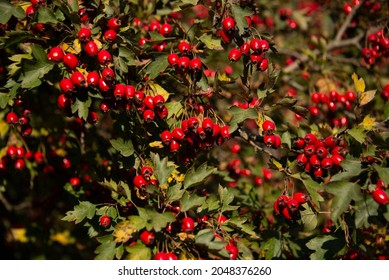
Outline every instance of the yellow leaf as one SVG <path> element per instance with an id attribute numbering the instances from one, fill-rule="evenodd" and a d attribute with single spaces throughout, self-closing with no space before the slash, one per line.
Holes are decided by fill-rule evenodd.
<path id="1" fill-rule="evenodd" d="M 81 45 L 78 39 L 75 39 L 72 46 L 67 44 L 68 43 L 63 42 L 61 45 L 62 48 L 65 52 L 70 53 L 77 54 L 81 52 Z"/>
<path id="2" fill-rule="evenodd" d="M 74 238 L 71 237 L 70 234 L 69 230 L 64 230 L 66 231 L 56 233 L 51 235 L 50 238 L 50 239 L 59 243 L 62 245 L 67 246 L 65 245 L 71 244 L 75 242 Z"/>
<path id="3" fill-rule="evenodd" d="M 155 141 L 150 143 L 149 142 L 149 146 L 153 148 L 164 148 L 164 147 L 161 141 Z"/>
<path id="4" fill-rule="evenodd" d="M 359 102 L 360 106 L 364 106 L 365 105 L 374 99 L 374 98 L 376 91 L 377 90 L 372 90 L 364 92 L 360 95 Z"/>
<path id="5" fill-rule="evenodd" d="M 371 115 L 367 115 L 360 124 L 360 126 L 361 126 L 365 129 L 369 131 L 373 129 L 376 125 L 376 120 L 375 118 L 370 116 Z"/>
<path id="6" fill-rule="evenodd" d="M 99 40 L 95 39 L 93 40 L 97 46 L 99 50 L 102 48 L 102 44 Z"/>
<path id="7" fill-rule="evenodd" d="M 232 79 L 225 74 L 227 73 L 222 73 L 224 74 L 218 75 L 218 80 L 224 82 L 231 82 Z"/>
<path id="8" fill-rule="evenodd" d="M 317 80 L 315 85 L 316 85 L 317 89 L 318 87 L 318 92 L 320 92 L 324 93 L 329 92 L 333 90 L 336 90 L 336 86 L 332 80 L 325 78 L 321 78 Z"/>
<path id="9" fill-rule="evenodd" d="M 153 82 L 150 82 L 149 85 L 150 90 L 151 88 L 151 93 L 147 92 L 147 94 L 154 96 L 158 94 L 162 96 L 163 97 L 165 101 L 167 101 L 170 94 L 163 88 L 160 85 Z"/>
<path id="10" fill-rule="evenodd" d="M 15 240 L 22 243 L 27 243 L 29 240 L 27 236 L 26 235 L 27 231 L 26 228 L 12 228 L 11 231 L 11 233 L 14 239 Z"/>
<path id="11" fill-rule="evenodd" d="M 130 222 L 128 221 L 123 221 L 116 225 L 116 229 L 113 235 L 115 238 L 115 242 L 120 243 L 124 243 L 128 241 L 132 236 L 135 231 L 132 227 Z"/>
<path id="12" fill-rule="evenodd" d="M 61 148 L 56 150 L 56 155 L 60 156 L 61 157 L 65 157 L 67 155 L 67 151 L 64 149 Z"/>
<path id="13" fill-rule="evenodd" d="M 354 82 L 355 88 L 357 92 L 361 93 L 365 91 L 365 83 L 363 79 L 364 78 L 358 78 L 358 75 L 355 73 L 353 73 L 352 76 L 352 78 Z"/>
<path id="14" fill-rule="evenodd" d="M 3 120 L 0 119 L 0 137 L 2 138 L 7 134 L 9 130 L 9 126 L 8 123 L 7 123 Z"/>

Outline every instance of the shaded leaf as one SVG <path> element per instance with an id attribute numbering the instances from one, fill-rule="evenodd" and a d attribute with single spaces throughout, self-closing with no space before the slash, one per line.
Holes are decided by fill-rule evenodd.
<path id="1" fill-rule="evenodd" d="M 302 205 L 305 209 L 302 211 L 300 211 L 301 216 L 301 220 L 304 226 L 304 231 L 309 232 L 313 230 L 317 227 L 318 222 L 316 213 L 311 209 L 307 203 L 306 203 Z"/>
<path id="2" fill-rule="evenodd" d="M 122 46 L 118 48 L 119 50 L 118 56 L 124 59 L 126 63 L 126 65 L 131 66 L 137 65 L 136 64 L 134 56 L 134 53 L 129 49 L 125 47 Z"/>
<path id="3" fill-rule="evenodd" d="M 208 246 L 211 241 L 212 241 L 214 237 L 214 231 L 213 233 L 212 229 L 202 229 L 204 230 L 200 230 L 196 235 L 195 239 L 195 243 L 198 244 Z"/>
<path id="4" fill-rule="evenodd" d="M 166 196 L 167 202 L 169 203 L 180 200 L 182 197 L 185 191 L 186 190 L 182 189 L 181 190 L 182 184 L 176 184 L 176 185 L 169 187 L 168 188 Z"/>
<path id="5" fill-rule="evenodd" d="M 229 129 L 230 133 L 234 132 L 238 127 L 238 123 L 239 124 L 247 119 L 255 119 L 255 121 L 258 117 L 258 114 L 256 110 L 252 108 L 247 109 L 243 109 L 236 106 L 233 106 L 227 110 L 231 115 L 232 113 L 232 118 L 229 125 L 231 125 Z"/>
<path id="6" fill-rule="evenodd" d="M 353 128 L 347 131 L 348 136 L 349 135 L 357 141 L 362 144 L 365 140 L 366 139 L 366 135 L 365 131 L 362 127 L 354 126 Z"/>
<path id="7" fill-rule="evenodd" d="M 163 55 L 156 58 L 155 61 L 151 62 L 146 69 L 146 73 L 149 77 L 149 79 L 153 79 L 155 78 L 168 67 L 169 63 L 168 65 L 167 55 Z"/>
<path id="8" fill-rule="evenodd" d="M 35 63 L 29 62 L 24 64 L 24 76 L 21 83 L 21 87 L 29 89 L 34 88 L 40 85 L 41 84 L 41 80 L 44 76 L 46 74 L 50 71 L 51 71 L 54 65 L 54 64 L 48 62 L 44 62 L 40 61 L 41 62 Z"/>
<path id="9" fill-rule="evenodd" d="M 280 240 L 274 237 L 271 238 L 261 243 L 261 249 L 265 251 L 265 255 L 267 260 L 268 260 L 280 257 L 282 252 L 282 245 Z"/>
<path id="10" fill-rule="evenodd" d="M 378 165 L 377 166 L 375 163 L 374 168 L 377 172 L 379 176 L 379 178 L 383 181 L 385 185 L 389 185 L 389 167 L 382 167 Z"/>
<path id="11" fill-rule="evenodd" d="M 79 204 L 74 207 L 74 210 L 70 211 L 67 212 L 65 217 L 61 220 L 72 222 L 70 221 L 75 221 L 76 225 L 82 221 L 86 218 L 91 219 L 93 218 L 96 212 L 96 206 L 88 201 L 81 201 Z"/>
<path id="12" fill-rule="evenodd" d="M 208 167 L 206 162 L 199 167 L 196 170 L 194 166 L 193 166 L 189 169 L 185 175 L 184 186 L 185 190 L 191 187 L 193 187 L 203 182 L 206 178 L 212 174 L 214 174 L 217 172 L 217 168 L 210 168 Z"/>
<path id="13" fill-rule="evenodd" d="M 322 260 L 327 258 L 325 256 L 329 248 L 325 247 L 326 243 L 331 242 L 337 240 L 337 238 L 332 236 L 319 236 L 314 238 L 307 242 L 306 246 L 310 249 L 314 251 L 310 256 L 311 261 L 312 260 Z"/>
<path id="14" fill-rule="evenodd" d="M 313 202 L 317 208 L 318 208 L 320 204 L 319 203 L 320 201 L 324 201 L 323 197 L 317 192 L 321 190 L 321 188 L 320 184 L 319 184 L 313 180 L 312 180 L 310 176 L 303 176 L 302 174 L 298 173 L 291 176 L 293 177 L 301 181 L 302 181 L 308 192 Z"/>
<path id="15" fill-rule="evenodd" d="M 365 198 L 357 202 L 355 206 L 355 224 L 357 228 L 365 227 L 369 227 L 370 225 L 369 218 L 373 216 L 377 216 L 378 212 L 379 204 L 375 202 L 371 195 L 367 195 Z"/>
<path id="16" fill-rule="evenodd" d="M 0 2 L 0 12 L 1 10 L 0 17 L 0 24 L 5 24 L 8 22 L 12 15 L 13 11 L 13 7 L 8 1 L 2 0 Z"/>
<path id="17" fill-rule="evenodd" d="M 175 167 L 172 165 L 173 166 L 168 166 L 168 157 L 166 157 L 161 160 L 159 154 L 155 154 L 153 158 L 154 170 L 154 174 L 156 177 L 160 185 L 167 183 L 168 179 L 171 175 Z"/>
<path id="18" fill-rule="evenodd" d="M 357 176 L 362 172 L 363 172 L 360 161 L 356 160 L 344 159 L 341 164 L 343 171 L 335 175 L 331 178 L 331 182 L 344 180 L 347 181 L 352 178 Z"/>
<path id="19" fill-rule="evenodd" d="M 55 24 L 58 22 L 56 17 L 52 10 L 46 7 L 40 7 L 38 10 L 38 22 L 45 24 L 46 23 L 51 23 Z"/>
<path id="20" fill-rule="evenodd" d="M 205 45 L 208 49 L 215 50 L 222 50 L 223 48 L 221 45 L 221 41 L 220 39 L 216 39 L 212 37 L 212 35 L 204 33 L 203 35 L 198 38 L 198 40 L 205 44 Z"/>
<path id="21" fill-rule="evenodd" d="M 236 24 L 239 30 L 239 35 L 243 34 L 248 27 L 247 21 L 245 17 L 247 16 L 251 16 L 253 13 L 252 11 L 248 9 L 244 9 L 239 5 L 231 5 L 231 11 L 234 18 L 236 22 Z"/>
<path id="22" fill-rule="evenodd" d="M 119 139 L 114 139 L 110 140 L 111 145 L 118 151 L 119 151 L 122 156 L 127 157 L 131 156 L 134 152 L 134 148 L 131 140 L 128 140 L 126 141 L 121 138 L 117 138 Z"/>
<path id="23" fill-rule="evenodd" d="M 185 192 L 182 197 L 180 201 L 180 206 L 181 212 L 185 212 L 189 210 L 193 209 L 204 204 L 206 199 L 206 197 L 201 197 L 193 193 Z"/>

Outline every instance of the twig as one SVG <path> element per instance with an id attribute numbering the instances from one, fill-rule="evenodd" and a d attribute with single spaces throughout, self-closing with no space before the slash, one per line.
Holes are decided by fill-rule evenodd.
<path id="1" fill-rule="evenodd" d="M 10 212 L 13 208 L 13 207 L 3 195 L 0 191 L 0 200 L 3 204 L 8 212 Z"/>
<path id="2" fill-rule="evenodd" d="M 365 0 L 361 0 L 359 4 L 355 6 L 347 16 L 345 20 L 340 28 L 337 33 L 335 37 L 335 42 L 339 42 L 343 36 L 350 24 L 357 11 L 363 4 Z"/>

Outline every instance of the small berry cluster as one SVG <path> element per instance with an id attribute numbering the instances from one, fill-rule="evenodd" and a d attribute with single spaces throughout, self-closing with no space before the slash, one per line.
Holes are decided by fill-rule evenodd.
<path id="1" fill-rule="evenodd" d="M 355 106 L 355 102 L 357 97 L 354 91 L 348 90 L 343 95 L 334 90 L 331 90 L 328 94 L 315 92 L 311 94 L 310 98 L 313 105 L 309 106 L 309 112 L 312 117 L 317 118 L 322 114 L 326 114 L 329 120 L 330 118 L 334 127 L 339 127 L 348 126 L 349 120 L 344 114 L 343 108 L 349 111 Z M 337 111 L 341 117 L 337 118 L 336 116 Z"/>
<path id="2" fill-rule="evenodd" d="M 299 26 L 298 25 L 297 21 L 292 18 L 292 11 L 290 8 L 282 7 L 280 8 L 279 8 L 278 12 L 281 20 L 286 22 L 287 26 L 291 29 L 295 29 Z"/>
<path id="3" fill-rule="evenodd" d="M 310 174 L 315 179 L 319 179 L 325 176 L 332 171 L 335 172 L 339 170 L 341 162 L 343 161 L 345 155 L 346 145 L 346 141 L 341 141 L 331 136 L 324 139 L 318 139 L 313 133 L 307 133 L 304 138 L 297 138 L 294 142 L 294 147 L 299 153 L 296 159 L 297 165 L 303 168 L 305 172 Z"/>
<path id="4" fill-rule="evenodd" d="M 169 23 L 167 22 L 161 23 L 160 21 L 153 19 L 150 24 L 147 24 L 143 25 L 141 21 L 137 18 L 133 18 L 133 24 L 135 27 L 142 28 L 142 31 L 147 32 L 155 32 L 160 34 L 160 35 L 164 37 L 168 37 L 172 34 L 173 30 L 173 26 Z M 163 52 L 165 50 L 167 43 L 166 41 L 156 42 L 152 47 L 152 50 L 155 50 L 159 52 Z M 144 36 L 139 39 L 138 44 L 139 47 L 144 47 L 145 44 L 153 42 L 153 40 L 150 36 L 150 38 Z"/>
<path id="5" fill-rule="evenodd" d="M 178 49 L 179 53 L 170 53 L 167 58 L 169 64 L 177 73 L 181 74 L 185 74 L 189 72 L 196 81 L 201 77 L 203 67 L 202 62 L 198 57 L 194 57 L 191 44 L 186 40 L 181 40 L 178 45 Z"/>
<path id="6" fill-rule="evenodd" d="M 365 10 L 371 13 L 374 13 L 380 10 L 381 9 L 381 5 L 379 2 L 371 1 L 365 1 L 364 6 Z M 352 2 L 346 2 L 343 6 L 343 10 L 347 15 L 350 14 L 354 7 L 360 4 L 361 1 L 359 0 L 352 0 Z"/>
<path id="7" fill-rule="evenodd" d="M 380 205 L 385 205 L 389 204 L 389 199 L 388 195 L 385 191 L 385 183 L 380 179 L 376 182 L 375 189 L 371 192 L 373 199 Z"/>
<path id="8" fill-rule="evenodd" d="M 46 1 L 44 0 L 30 0 L 31 4 L 32 5 L 27 6 L 26 10 L 25 11 L 27 17 L 33 17 L 37 9 L 38 9 L 42 6 L 44 6 Z"/>
<path id="9" fill-rule="evenodd" d="M 6 122 L 10 125 L 14 127 L 18 126 L 19 128 L 20 126 L 20 131 L 23 136 L 27 136 L 31 135 L 32 131 L 33 130 L 31 125 L 30 124 L 31 110 L 27 109 L 23 106 L 23 101 L 20 99 L 15 99 L 14 102 L 14 110 L 21 109 L 21 113 L 18 114 L 16 111 L 12 111 L 7 113 L 6 118 Z"/>
<path id="10" fill-rule="evenodd" d="M 158 182 L 157 180 L 152 178 L 153 174 L 153 170 L 152 167 L 148 166 L 143 166 L 140 171 L 140 174 L 135 176 L 133 179 L 133 186 L 134 186 L 139 198 L 145 199 L 149 197 L 148 193 L 147 193 L 146 189 L 149 185 L 158 186 Z"/>
<path id="11" fill-rule="evenodd" d="M 197 117 L 191 117 L 182 121 L 181 126 L 173 129 L 172 131 L 166 130 L 161 133 L 161 140 L 164 145 L 169 148 L 170 152 L 178 152 L 181 146 L 182 145 L 193 150 L 191 151 L 210 150 L 215 144 L 215 143 L 219 145 L 230 138 L 229 126 L 220 126 L 210 118 L 204 118 L 201 123 Z"/>
<path id="12" fill-rule="evenodd" d="M 282 215 L 286 220 L 291 221 L 295 221 L 300 219 L 300 214 L 299 210 L 301 205 L 307 202 L 308 197 L 303 193 L 299 192 L 295 193 L 294 193 L 293 197 L 290 197 L 286 195 L 280 195 L 277 199 L 273 204 L 274 212 L 277 215 Z"/>
<path id="13" fill-rule="evenodd" d="M 6 155 L 1 158 L 0 161 L 0 171 L 5 171 L 7 170 L 7 166 L 12 163 L 15 170 L 23 170 L 25 167 L 25 158 L 30 157 L 30 153 L 26 154 L 24 147 L 12 145 L 11 145 L 9 146 L 8 146 L 6 151 Z"/>
<path id="14" fill-rule="evenodd" d="M 274 134 L 275 129 L 276 129 L 275 125 L 272 121 L 266 120 L 262 123 L 262 126 L 264 136 L 263 139 L 264 143 L 267 147 L 276 149 L 281 146 L 281 139 L 279 135 Z"/>
<path id="15" fill-rule="evenodd" d="M 389 37 L 385 34 L 383 29 L 381 29 L 376 32 L 369 35 L 367 39 L 369 46 L 370 47 L 363 48 L 362 51 L 362 55 L 364 59 L 367 64 L 372 65 L 378 60 L 385 57 L 386 59 L 389 55 Z"/>
<path id="16" fill-rule="evenodd" d="M 178 260 L 178 258 L 176 254 L 172 252 L 166 252 L 160 251 L 162 252 L 159 252 L 155 254 L 153 259 L 156 260 Z"/>

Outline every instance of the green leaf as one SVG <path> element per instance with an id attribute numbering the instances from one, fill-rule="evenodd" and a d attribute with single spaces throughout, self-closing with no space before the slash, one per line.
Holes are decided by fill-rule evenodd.
<path id="1" fill-rule="evenodd" d="M 301 216 L 301 220 L 304 226 L 304 231 L 309 232 L 313 231 L 316 227 L 318 223 L 317 216 L 315 212 L 314 213 L 312 209 L 311 208 L 306 202 L 304 205 L 302 205 L 305 209 L 301 211 L 300 212 Z"/>
<path id="2" fill-rule="evenodd" d="M 312 260 L 317 260 L 330 259 L 334 256 L 336 252 L 333 252 L 334 249 L 339 248 L 339 247 L 330 246 L 329 244 L 334 244 L 334 241 L 336 244 L 338 240 L 336 237 L 330 236 L 318 236 L 308 241 L 306 245 L 309 249 L 314 251 L 310 256 L 311 261 Z M 329 254 L 330 256 L 327 255 Z"/>
<path id="3" fill-rule="evenodd" d="M 95 258 L 97 260 L 113 260 L 115 256 L 115 252 L 116 242 L 115 243 L 112 239 L 112 235 L 107 236 L 109 237 L 97 238 L 97 239 L 101 244 L 96 248 L 95 253 L 97 254 Z"/>
<path id="4" fill-rule="evenodd" d="M 6 93 L 1 93 L 0 91 L 0 109 L 4 109 L 7 106 L 10 99 L 10 95 Z"/>
<path id="5" fill-rule="evenodd" d="M 354 126 L 353 128 L 347 131 L 348 136 L 349 135 L 357 141 L 362 144 L 365 140 L 366 139 L 366 135 L 365 131 L 362 127 Z"/>
<path id="6" fill-rule="evenodd" d="M 341 214 L 347 210 L 352 200 L 357 201 L 362 199 L 362 194 L 359 186 L 355 183 L 349 182 L 340 181 L 336 182 L 332 182 L 326 186 L 326 191 L 330 193 L 335 195 L 331 205 L 331 212 L 330 216 L 333 221 L 335 221 L 339 218 Z"/>
<path id="7" fill-rule="evenodd" d="M 154 229 L 157 232 L 161 231 L 162 229 L 166 227 L 168 223 L 173 223 L 176 219 L 172 212 L 168 212 L 160 213 L 153 209 L 139 208 L 138 207 L 139 216 L 142 218 L 146 228 L 148 230 Z"/>
<path id="8" fill-rule="evenodd" d="M 120 152 L 121 155 L 125 157 L 127 157 L 131 156 L 134 152 L 134 148 L 131 140 L 128 140 L 126 141 L 121 138 L 117 138 L 119 139 L 114 139 L 110 140 L 110 142 L 114 149 L 115 149 Z"/>
<path id="9" fill-rule="evenodd" d="M 74 207 L 74 210 L 70 211 L 67 212 L 65 217 L 61 219 L 69 222 L 75 221 L 76 225 L 82 221 L 86 218 L 91 219 L 93 218 L 96 212 L 96 206 L 88 201 L 81 201 L 79 204 Z"/>
<path id="10" fill-rule="evenodd" d="M 168 166 L 168 157 L 166 157 L 161 160 L 159 154 L 155 154 L 153 158 L 154 170 L 154 174 L 156 177 L 160 185 L 161 185 L 165 184 L 172 173 L 175 167 L 172 165 L 173 166 Z"/>
<path id="11" fill-rule="evenodd" d="M 168 67 L 169 63 L 168 65 L 167 55 L 163 55 L 156 58 L 155 61 L 151 62 L 146 69 L 146 74 L 148 74 L 150 80 L 155 78 Z"/>
<path id="12" fill-rule="evenodd" d="M 303 175 L 299 173 L 297 174 L 292 175 L 292 177 L 302 181 L 308 192 L 311 198 L 317 209 L 318 209 L 320 205 L 319 201 L 324 201 L 323 197 L 317 192 L 321 190 L 321 188 L 320 184 L 319 184 L 313 180 L 312 180 L 310 176 L 303 176 Z"/>
<path id="13" fill-rule="evenodd" d="M 129 253 L 126 259 L 131 260 L 150 260 L 152 255 L 151 253 L 151 249 L 144 244 L 141 243 L 140 245 L 139 243 L 134 245 L 128 246 L 125 247 L 125 250 Z"/>
<path id="14" fill-rule="evenodd" d="M 247 222 L 247 218 L 237 217 L 232 217 L 232 218 L 228 220 L 228 225 L 238 229 L 243 232 L 249 235 L 253 238 L 258 238 L 258 236 L 255 232 L 255 226 L 254 226 L 250 223 Z"/>
<path id="15" fill-rule="evenodd" d="M 241 6 L 237 5 L 231 5 L 231 11 L 234 18 L 236 22 L 236 24 L 239 30 L 239 33 L 240 35 L 244 33 L 246 28 L 248 28 L 248 26 L 247 22 L 245 18 L 246 16 L 250 16 L 254 13 L 248 9 L 243 9 Z"/>
<path id="16" fill-rule="evenodd" d="M 261 248 L 263 251 L 264 249 L 266 253 L 265 254 L 267 260 L 269 260 L 280 257 L 282 252 L 282 246 L 281 242 L 278 238 L 274 237 L 271 238 L 261 243 Z"/>
<path id="17" fill-rule="evenodd" d="M 255 119 L 255 121 L 258 117 L 258 113 L 254 108 L 244 109 L 240 108 L 236 106 L 233 106 L 227 110 L 232 116 L 232 118 L 229 125 L 230 125 L 229 132 L 231 133 L 235 131 L 238 127 L 238 124 L 246 120 L 247 119 Z"/>
<path id="18" fill-rule="evenodd" d="M 386 185 L 388 185 L 389 183 L 389 167 L 382 167 L 376 164 L 374 164 L 374 168 L 377 172 L 380 178 L 384 183 Z"/>
<path id="19" fill-rule="evenodd" d="M 79 9 L 79 5 L 78 0 L 67 0 L 67 4 L 69 4 L 66 6 L 70 7 L 71 11 L 75 13 L 78 13 Z"/>
<path id="20" fill-rule="evenodd" d="M 367 195 L 365 198 L 357 202 L 355 206 L 355 226 L 358 228 L 364 227 L 368 228 L 371 225 L 369 219 L 370 217 L 379 215 L 378 214 L 379 204 L 375 202 L 371 195 Z"/>
<path id="21" fill-rule="evenodd" d="M 208 246 L 213 239 L 214 237 L 214 231 L 213 233 L 212 229 L 204 229 L 202 230 L 201 230 L 196 234 L 195 241 L 196 244 Z"/>
<path id="22" fill-rule="evenodd" d="M 182 197 L 180 201 L 180 206 L 181 212 L 185 212 L 189 210 L 193 209 L 204 204 L 206 200 L 206 197 L 201 197 L 193 193 L 185 192 Z"/>
<path id="23" fill-rule="evenodd" d="M 17 18 L 21 19 L 25 18 L 26 14 L 24 10 L 19 6 L 14 6 L 12 10 L 12 15 L 16 17 Z"/>
<path id="24" fill-rule="evenodd" d="M 230 203 L 234 200 L 234 196 L 230 188 L 224 188 L 220 186 L 219 185 L 218 192 L 220 197 L 221 205 L 220 211 L 223 212 L 228 211 L 235 210 L 239 208 L 238 206 L 231 206 Z"/>
<path id="25" fill-rule="evenodd" d="M 139 231 L 146 227 L 147 225 L 147 220 L 139 216 L 129 216 L 129 218 L 128 218 L 131 224 L 131 226 L 134 230 Z"/>
<path id="26" fill-rule="evenodd" d="M 72 113 L 76 113 L 77 112 L 79 117 L 85 120 L 87 119 L 89 113 L 89 109 L 92 103 L 92 99 L 88 96 L 89 97 L 85 100 L 81 100 L 78 98 L 76 98 L 74 103 L 71 105 Z"/>
<path id="27" fill-rule="evenodd" d="M 182 185 L 183 184 L 179 183 L 175 185 L 168 188 L 166 196 L 167 202 L 169 203 L 180 200 L 182 197 L 185 191 L 184 189 L 181 189 Z"/>
<path id="28" fill-rule="evenodd" d="M 190 188 L 202 183 L 206 178 L 212 174 L 214 174 L 217 172 L 217 168 L 210 168 L 208 167 L 206 162 L 199 167 L 198 166 L 197 171 L 193 165 L 190 169 L 189 169 L 185 175 L 184 185 L 184 189 L 186 189 Z"/>
<path id="29" fill-rule="evenodd" d="M 8 22 L 12 15 L 13 11 L 13 7 L 9 2 L 5 0 L 1 0 L 0 3 L 0 12 L 1 10 L 0 17 L 0 22 L 1 24 L 5 24 Z"/>
<path id="30" fill-rule="evenodd" d="M 331 178 L 331 182 L 340 181 L 350 181 L 348 180 L 357 176 L 363 172 L 364 170 L 362 169 L 360 161 L 354 160 L 346 159 L 342 161 L 341 165 L 344 171 L 339 173 L 335 175 Z"/>
<path id="31" fill-rule="evenodd" d="M 21 87 L 29 89 L 34 88 L 40 85 L 41 84 L 41 80 L 44 76 L 46 74 L 50 71 L 51 71 L 54 65 L 54 64 L 46 62 L 38 61 L 38 63 L 34 63 L 29 61 L 25 63 L 24 64 L 24 76 L 22 80 Z"/>
<path id="32" fill-rule="evenodd" d="M 198 0 L 181 0 L 177 3 L 180 8 L 188 7 L 198 5 L 196 4 L 200 1 Z"/>
<path id="33" fill-rule="evenodd" d="M 51 23 L 55 24 L 58 22 L 56 17 L 52 10 L 48 8 L 44 7 L 40 7 L 38 10 L 38 19 L 37 21 L 44 24 L 47 23 Z"/>
<path id="34" fill-rule="evenodd" d="M 129 49 L 125 47 L 118 47 L 119 51 L 118 56 L 123 58 L 126 62 L 127 65 L 131 66 L 135 66 L 136 64 L 134 56 L 134 53 Z"/>
<path id="35" fill-rule="evenodd" d="M 215 50 L 222 50 L 223 48 L 221 45 L 221 41 L 220 39 L 216 39 L 212 37 L 212 35 L 204 33 L 203 35 L 198 38 L 198 40 L 205 44 L 205 45 L 208 49 Z"/>
<path id="36" fill-rule="evenodd" d="M 32 53 L 36 60 L 40 61 L 41 62 L 48 62 L 45 50 L 39 45 L 37 44 L 31 44 Z"/>
<path id="37" fill-rule="evenodd" d="M 287 131 L 283 133 L 281 139 L 282 143 L 284 143 L 288 146 L 289 150 L 292 146 L 291 141 L 291 135 L 289 131 Z"/>

